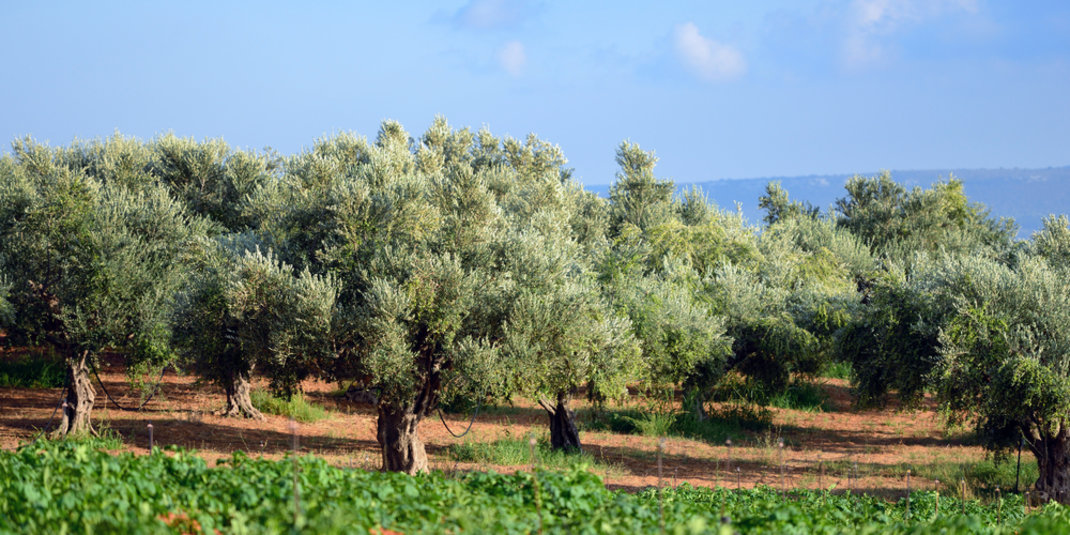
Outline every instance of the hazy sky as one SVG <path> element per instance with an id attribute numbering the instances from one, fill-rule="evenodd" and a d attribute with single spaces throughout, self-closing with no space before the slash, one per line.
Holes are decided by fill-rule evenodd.
<path id="1" fill-rule="evenodd" d="M 521 137 L 531 132 L 562 147 L 581 181 L 594 185 L 614 180 L 614 149 L 626 137 L 659 154 L 658 175 L 682 182 L 739 177 L 979 167 L 1038 167 L 1070 164 L 1070 1 L 903 0 L 827 0 L 651 2 L 554 2 L 474 0 L 433 2 L 5 2 L 0 17 L 0 48 L 5 51 L 0 78 L 0 137 L 5 143 L 26 134 L 55 145 L 119 132 L 145 139 L 170 131 L 195 138 L 222 137 L 235 146 L 297 152 L 322 136 L 347 129 L 374 138 L 381 119 L 397 119 L 417 137 L 439 113 L 456 126 L 489 126 L 494 134 Z"/>

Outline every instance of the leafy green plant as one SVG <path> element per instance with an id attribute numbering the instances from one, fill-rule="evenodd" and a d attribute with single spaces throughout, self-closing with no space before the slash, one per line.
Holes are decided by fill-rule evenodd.
<path id="1" fill-rule="evenodd" d="M 1025 516 L 1021 496 L 1005 494 L 1001 500 L 961 502 L 952 496 L 921 490 L 893 503 L 873 496 L 805 490 L 786 493 L 764 486 L 752 489 L 696 488 L 685 483 L 674 488 L 648 489 L 635 493 L 608 490 L 597 475 L 578 467 L 562 471 L 524 471 L 511 474 L 472 472 L 451 476 L 438 472 L 416 476 L 338 468 L 312 456 L 280 460 L 253 459 L 240 452 L 212 467 L 188 451 L 173 447 L 147 455 L 111 455 L 83 442 L 47 442 L 0 455 L 0 533 L 78 532 L 169 533 L 179 532 L 274 533 L 365 533 L 386 530 L 407 533 L 530 533 L 540 524 L 544 533 L 652 533 L 663 523 L 667 533 L 893 533 L 1063 533 L 1070 520 L 1070 508 L 1052 503 Z"/>

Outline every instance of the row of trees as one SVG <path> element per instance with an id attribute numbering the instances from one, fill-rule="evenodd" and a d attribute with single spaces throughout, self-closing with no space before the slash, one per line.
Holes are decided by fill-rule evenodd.
<path id="1" fill-rule="evenodd" d="M 67 407 L 58 434 L 89 432 L 94 395 L 88 372 L 104 351 L 121 354 L 133 370 L 176 363 L 221 385 L 228 416 L 261 417 L 249 398 L 250 378 L 262 375 L 279 395 L 293 395 L 306 377 L 357 381 L 378 393 L 378 434 L 384 469 L 417 472 L 427 464 L 416 426 L 438 406 L 459 399 L 501 400 L 520 395 L 537 399 L 547 412 L 554 447 L 581 448 L 569 400 L 584 391 L 595 401 L 621 396 L 629 384 L 661 396 L 682 389 L 701 418 L 710 392 L 727 378 L 741 377 L 769 396 L 834 361 L 853 362 L 861 403 L 882 403 L 892 389 L 909 402 L 934 391 L 949 413 L 976 423 L 990 448 L 1002 450 L 1024 436 L 1041 462 L 1041 495 L 1070 502 L 1070 437 L 1065 429 L 1070 407 L 1066 273 L 1070 238 L 1066 218 L 1051 218 L 1030 242 L 1015 242 L 1013 223 L 993 218 L 963 195 L 962 183 L 954 179 L 907 191 L 886 174 L 849 180 L 845 196 L 827 213 L 794 200 L 775 182 L 759 201 L 767 215 L 760 229 L 712 205 L 697 190 L 676 197 L 673 182 L 655 177 L 655 156 L 626 141 L 617 150 L 618 175 L 607 200 L 585 191 L 572 179 L 560 149 L 536 138 L 500 140 L 487 131 L 455 130 L 440 118 L 416 139 L 394 122 L 384 122 L 374 142 L 348 134 L 326 138 L 294 157 L 234 150 L 220 141 L 199 142 L 168 136 L 145 143 L 120 137 L 56 148 L 19 140 L 0 162 L 0 311 L 9 343 L 51 346 L 64 356 L 68 369 Z"/>

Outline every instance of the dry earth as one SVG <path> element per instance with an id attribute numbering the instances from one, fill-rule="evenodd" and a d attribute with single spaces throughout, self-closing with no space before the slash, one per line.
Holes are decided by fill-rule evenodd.
<path id="1" fill-rule="evenodd" d="M 959 463 L 984 459 L 981 448 L 964 444 L 962 437 L 948 436 L 931 403 L 922 411 L 854 410 L 848 386 L 844 380 L 820 379 L 820 387 L 829 394 L 831 411 L 822 413 L 773 408 L 773 428 L 737 437 L 732 447 L 683 438 L 666 438 L 663 462 L 664 485 L 687 481 L 693 485 L 824 487 L 849 488 L 891 497 L 906 491 L 906 469 L 932 463 Z M 156 445 L 175 444 L 194 449 L 211 462 L 241 449 L 255 456 L 280 457 L 292 447 L 288 417 L 266 415 L 266 421 L 227 419 L 210 414 L 222 405 L 221 392 L 191 377 L 168 373 L 164 378 L 160 395 L 139 412 L 117 411 L 98 388 L 93 421 L 122 435 L 125 450 L 141 454 L 147 453 L 147 424 L 152 423 Z M 304 385 L 307 398 L 330 409 L 330 418 L 298 426 L 300 448 L 338 465 L 374 469 L 378 467 L 374 407 L 347 402 L 336 394 L 338 385 L 308 380 Z M 452 462 L 445 447 L 463 440 L 484 441 L 548 432 L 547 417 L 536 404 L 521 402 L 480 415 L 468 436 L 458 440 L 449 435 L 437 418 L 425 419 L 419 430 L 428 450 L 433 469 L 517 471 L 527 466 L 491 466 Z M 656 438 L 590 431 L 580 434 L 586 450 L 613 468 L 602 474 L 611 488 L 635 489 L 658 484 Z M 39 430 L 49 425 L 49 417 L 62 395 L 62 389 L 26 389 L 0 388 L 0 447 L 10 450 L 34 438 Z M 140 394 L 129 386 L 123 369 L 106 365 L 100 374 L 106 388 L 124 405 L 137 405 Z M 932 488 L 936 482 L 915 476 L 911 488 Z M 453 429 L 463 428 L 468 422 L 460 416 L 447 419 Z M 847 471 L 857 464 L 858 478 L 847 479 Z M 783 439 L 783 451 L 776 445 Z"/>

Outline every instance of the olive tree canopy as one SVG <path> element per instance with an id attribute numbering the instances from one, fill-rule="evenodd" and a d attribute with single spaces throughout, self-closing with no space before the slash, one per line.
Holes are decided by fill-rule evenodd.
<path id="1" fill-rule="evenodd" d="M 60 152 L 27 140 L 14 143 L 14 157 L 4 157 L 0 164 L 0 240 L 5 248 L 0 268 L 10 279 L 10 300 L 18 319 L 7 332 L 17 342 L 52 346 L 64 357 L 68 369 L 67 402 L 57 434 L 92 432 L 90 414 L 95 396 L 88 370 L 105 349 L 124 355 L 130 363 L 161 364 L 169 358 L 169 311 L 173 296 L 185 277 L 184 258 L 192 243 L 208 231 L 205 220 L 191 215 L 161 185 L 151 184 L 133 190 L 120 183 L 103 183 L 63 164 Z"/>

